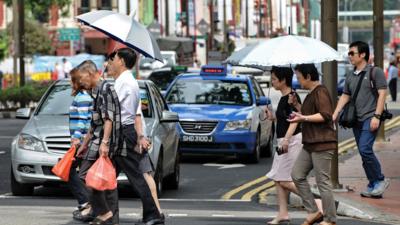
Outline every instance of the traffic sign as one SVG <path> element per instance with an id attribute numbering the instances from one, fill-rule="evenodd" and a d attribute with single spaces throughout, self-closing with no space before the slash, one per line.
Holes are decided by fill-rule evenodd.
<path id="1" fill-rule="evenodd" d="M 209 24 L 203 19 L 201 19 L 201 21 L 197 24 L 197 28 L 202 35 L 204 35 L 208 32 L 209 28 Z"/>
<path id="2" fill-rule="evenodd" d="M 80 38 L 81 32 L 79 28 L 63 28 L 58 30 L 59 36 L 59 41 L 73 41 L 80 40 Z"/>

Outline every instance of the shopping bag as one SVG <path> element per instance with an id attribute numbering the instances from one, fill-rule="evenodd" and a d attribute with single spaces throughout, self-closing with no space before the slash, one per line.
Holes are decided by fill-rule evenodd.
<path id="1" fill-rule="evenodd" d="M 87 186 L 96 190 L 102 191 L 107 190 L 113 190 L 117 187 L 116 172 L 114 167 L 109 157 L 105 157 L 101 156 L 96 161 L 91 167 L 88 172 L 86 176 L 85 181 Z"/>
<path id="2" fill-rule="evenodd" d="M 52 171 L 52 172 L 62 180 L 67 182 L 69 179 L 70 170 L 73 162 L 75 159 L 74 155 L 75 157 L 76 150 L 75 146 L 72 146 L 65 154 L 61 160 L 55 165 L 53 166 Z"/>

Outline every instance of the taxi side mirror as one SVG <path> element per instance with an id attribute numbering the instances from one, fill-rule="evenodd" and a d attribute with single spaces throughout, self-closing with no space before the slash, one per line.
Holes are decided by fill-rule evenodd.
<path id="1" fill-rule="evenodd" d="M 257 98 L 257 106 L 263 106 L 271 104 L 271 100 L 268 98 L 264 96 L 260 96 L 258 100 Z"/>
<path id="2" fill-rule="evenodd" d="M 16 118 L 21 119 L 29 119 L 31 114 L 31 109 L 29 108 L 21 108 L 17 110 L 16 113 Z"/>

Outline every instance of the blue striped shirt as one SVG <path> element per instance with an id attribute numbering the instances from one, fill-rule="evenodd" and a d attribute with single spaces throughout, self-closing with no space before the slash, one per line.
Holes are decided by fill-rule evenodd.
<path id="1" fill-rule="evenodd" d="M 89 128 L 90 128 L 90 124 L 92 116 L 93 104 L 93 99 L 86 91 L 82 91 L 77 94 L 74 98 L 69 111 L 69 126 L 71 138 L 75 138 L 82 141 L 84 137 L 87 133 Z"/>

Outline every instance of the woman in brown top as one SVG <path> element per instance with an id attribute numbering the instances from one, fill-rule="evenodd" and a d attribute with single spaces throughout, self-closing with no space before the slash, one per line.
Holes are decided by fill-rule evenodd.
<path id="1" fill-rule="evenodd" d="M 336 209 L 330 180 L 331 160 L 337 145 L 337 140 L 334 125 L 332 120 L 333 108 L 333 103 L 326 87 L 319 83 L 319 75 L 317 70 L 313 64 L 300 64 L 295 67 L 295 72 L 298 80 L 302 87 L 311 91 L 306 97 L 301 108 L 301 113 L 293 112 L 288 122 L 302 122 L 303 145 L 303 149 L 299 154 L 292 171 L 292 178 L 296 186 L 303 201 L 304 206 L 308 212 L 307 218 L 302 225 L 310 225 L 323 219 L 320 225 L 336 225 Z M 317 184 L 322 200 L 324 215 L 319 212 L 309 185 L 307 180 L 307 176 L 313 168 L 314 170 Z"/>

